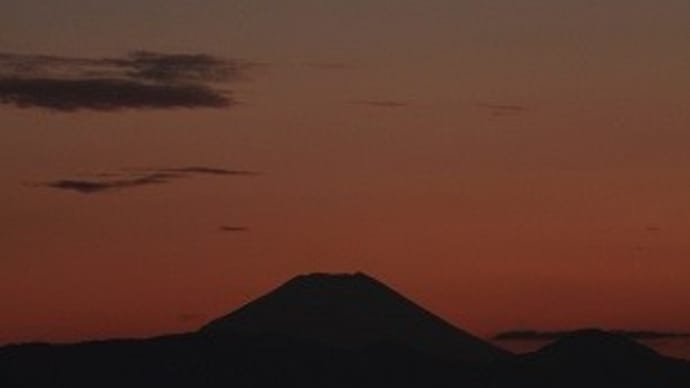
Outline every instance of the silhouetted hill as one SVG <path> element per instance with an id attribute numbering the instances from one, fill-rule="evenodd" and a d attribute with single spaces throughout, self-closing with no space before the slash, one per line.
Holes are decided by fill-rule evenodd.
<path id="1" fill-rule="evenodd" d="M 652 349 L 624 336 L 597 329 L 585 329 L 575 331 L 540 349 L 537 354 L 542 357 L 546 357 L 553 361 L 559 360 L 569 362 L 593 361 L 593 356 L 598 362 L 617 363 L 636 361 L 647 361 L 659 359 L 659 355 Z"/>
<path id="2" fill-rule="evenodd" d="M 576 387 L 620 387 L 649 388 L 656 387 L 675 388 L 690 387 L 690 363 L 665 357 L 625 336 L 594 329 L 588 329 L 573 332 L 535 352 L 501 363 L 491 370 L 489 380 L 492 381 L 491 387 L 559 387 L 563 388 Z"/>
<path id="3" fill-rule="evenodd" d="M 29 345 L 8 347 L 0 350 L 0 388 L 28 387 L 33 388 L 52 387 L 89 388 L 146 388 L 157 387 L 176 388 L 235 387 L 248 388 L 290 387 L 313 388 L 336 387 L 457 387 L 457 383 L 470 387 L 477 386 L 476 373 L 462 365 L 439 359 L 430 358 L 407 348 L 391 344 L 382 344 L 355 349 L 340 349 L 278 336 L 235 335 L 227 332 L 220 335 L 209 336 L 201 333 L 162 337 L 144 340 L 105 341 L 68 345 Z"/>
<path id="4" fill-rule="evenodd" d="M 507 352 L 479 339 L 455 327 L 420 307 L 377 280 L 361 273 L 351 274 L 313 274 L 296 277 L 268 294 L 226 316 L 214 321 L 202 328 L 202 332 L 210 334 L 226 331 L 255 334 L 275 334 L 298 339 L 305 339 L 340 348 L 356 348 L 383 342 L 396 343 L 424 352 L 430 355 L 471 362 L 485 362 L 508 356 Z"/>

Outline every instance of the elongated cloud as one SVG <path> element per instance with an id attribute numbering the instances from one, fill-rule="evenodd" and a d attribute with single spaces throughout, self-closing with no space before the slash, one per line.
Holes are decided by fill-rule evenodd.
<path id="1" fill-rule="evenodd" d="M 229 106 L 235 102 L 230 97 L 204 85 L 178 85 L 152 84 L 120 79 L 81 79 L 73 80 L 42 78 L 25 79 L 19 78 L 0 79 L 0 103 L 14 105 L 21 108 L 38 107 L 67 112 L 83 109 L 110 111 L 130 108 L 137 109 L 193 108 L 204 107 L 220 108 Z"/>
<path id="2" fill-rule="evenodd" d="M 187 178 L 197 175 L 238 176 L 242 176 L 257 175 L 258 173 L 247 170 L 234 170 L 211 167 L 196 166 L 194 167 L 148 169 L 122 170 L 126 173 L 104 173 L 96 175 L 94 179 L 62 179 L 39 184 L 39 186 L 68 191 L 76 192 L 82 194 L 97 194 L 152 185 L 171 183 L 176 180 Z"/>
<path id="3" fill-rule="evenodd" d="M 237 103 L 228 87 L 228 83 L 242 78 L 253 64 L 245 61 L 227 60 L 203 54 L 167 54 L 139 51 L 122 58 L 82 58 L 34 55 L 0 54 L 0 104 L 13 105 L 22 108 L 42 108 L 65 112 L 70 112 L 85 109 L 104 111 L 127 109 L 217 108 L 227 107 Z"/>
<path id="4" fill-rule="evenodd" d="M 219 229 L 222 232 L 243 232 L 248 231 L 248 228 L 243 226 L 231 226 L 223 225 L 225 226 L 220 226 Z"/>
<path id="5" fill-rule="evenodd" d="M 234 170 L 215 168 L 200 166 L 186 166 L 188 167 L 170 168 L 165 168 L 158 170 L 163 172 L 182 173 L 205 174 L 214 175 L 258 175 L 259 172 L 248 170 Z"/>
<path id="6" fill-rule="evenodd" d="M 87 180 L 65 179 L 47 183 L 43 186 L 59 189 L 73 191 L 84 194 L 93 194 L 120 189 L 157 184 L 162 184 L 170 182 L 170 180 L 182 177 L 174 174 L 166 174 L 154 173 L 139 177 L 135 177 L 127 179 L 103 180 Z"/>

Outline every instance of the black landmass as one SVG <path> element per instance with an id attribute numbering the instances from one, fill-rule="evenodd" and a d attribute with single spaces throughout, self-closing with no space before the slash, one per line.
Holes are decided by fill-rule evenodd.
<path id="1" fill-rule="evenodd" d="M 196 332 L 139 340 L 108 340 L 65 345 L 35 344 L 12 345 L 0 348 L 0 387 L 114 387 L 320 387 L 475 387 L 480 388 L 537 387 L 581 387 L 690 388 L 690 363 L 663 356 L 623 335 L 596 330 L 572 332 L 535 352 L 523 355 L 513 355 L 458 329 L 418 306 L 378 281 L 363 274 L 345 275 L 314 274 L 299 277 L 232 313 L 209 323 Z"/>
<path id="2" fill-rule="evenodd" d="M 494 336 L 494 340 L 499 341 L 550 341 L 555 340 L 575 334 L 583 330 L 563 331 L 549 331 L 527 330 L 512 330 L 499 333 Z M 651 330 L 626 330 L 616 329 L 614 330 L 606 330 L 611 333 L 616 334 L 636 340 L 651 340 L 674 339 L 690 338 L 690 333 L 682 332 L 655 331 Z"/>

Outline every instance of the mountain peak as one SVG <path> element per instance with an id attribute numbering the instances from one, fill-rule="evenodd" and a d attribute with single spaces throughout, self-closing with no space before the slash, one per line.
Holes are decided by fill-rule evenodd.
<path id="1" fill-rule="evenodd" d="M 347 273 L 334 273 L 316 272 L 298 275 L 291 279 L 285 284 L 296 283 L 301 284 L 307 283 L 340 282 L 372 282 L 379 283 L 374 278 L 362 272 Z"/>
<path id="2" fill-rule="evenodd" d="M 383 283 L 362 272 L 349 273 L 314 273 L 296 276 L 276 289 L 235 311 L 204 326 L 201 331 L 209 334 L 228 332 L 277 335 L 320 342 L 330 346 L 345 348 L 362 347 L 385 342 L 398 344 L 439 356 L 470 361 L 488 361 L 504 356 L 505 352 L 451 325 L 440 318 L 418 306 Z"/>
<path id="3" fill-rule="evenodd" d="M 281 287 L 277 289 L 284 293 L 291 291 L 304 290 L 301 292 L 314 292 L 310 295 L 304 295 L 312 299 L 320 293 L 325 297 L 333 298 L 342 297 L 344 292 L 350 297 L 355 297 L 355 291 L 365 293 L 368 291 L 373 293 L 386 292 L 393 292 L 386 285 L 372 277 L 362 272 L 344 273 L 333 273 L 315 272 L 313 273 L 298 275 L 284 283 Z"/>
<path id="4" fill-rule="evenodd" d="M 610 332 L 604 330 L 591 328 L 592 329 L 584 329 L 575 331 L 542 348 L 539 352 L 545 354 L 549 354 L 553 356 L 565 356 L 569 358 L 576 358 L 589 359 L 593 358 L 612 359 L 649 358 L 658 357 L 658 354 L 653 350 L 623 335 Z"/>

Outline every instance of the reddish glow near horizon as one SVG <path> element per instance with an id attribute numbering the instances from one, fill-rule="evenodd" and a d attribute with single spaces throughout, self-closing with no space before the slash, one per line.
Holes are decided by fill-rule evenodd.
<path id="1" fill-rule="evenodd" d="M 0 315 L 0 342 L 142 336 L 193 329 L 304 272 L 368 272 L 450 321 L 482 336 L 513 328 L 566 329 L 584 326 L 690 331 L 690 153 L 690 50 L 690 4 L 686 0 L 578 2 L 529 1 L 461 2 L 451 1 L 281 2 L 209 1 L 197 6 L 181 0 L 97 3 L 78 0 L 49 5 L 35 0 L 0 5 L 0 52 L 78 57 L 117 57 L 139 48 L 164 53 L 205 53 L 261 63 L 229 86 L 242 104 L 222 109 L 178 109 L 58 112 L 0 104 Z M 171 183 L 89 195 L 35 186 L 42 182 L 148 167 L 206 166 L 261 171 L 260 176 L 196 176 Z"/>

